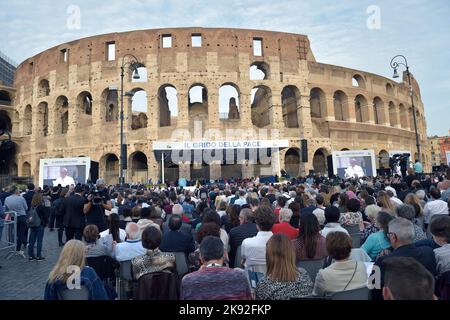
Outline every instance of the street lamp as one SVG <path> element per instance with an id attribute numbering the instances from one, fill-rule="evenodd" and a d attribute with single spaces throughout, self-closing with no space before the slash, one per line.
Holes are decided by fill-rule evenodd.
<path id="1" fill-rule="evenodd" d="M 398 78 L 399 76 L 397 70 L 397 68 L 401 65 L 403 65 L 406 69 L 407 76 L 408 78 L 409 90 L 409 94 L 411 98 L 414 125 L 416 142 L 417 151 L 418 157 L 417 155 L 417 159 L 420 163 L 421 157 L 420 148 L 420 144 L 417 126 L 415 107 L 414 103 L 413 94 L 413 90 L 411 82 L 411 75 L 409 71 L 409 68 L 406 57 L 402 55 L 397 55 L 390 61 L 390 66 L 394 69 L 393 78 Z M 396 58 L 403 58 L 404 62 L 395 61 Z"/>
<path id="2" fill-rule="evenodd" d="M 121 87 L 120 96 L 121 100 L 120 117 L 120 158 L 119 179 L 119 183 L 122 187 L 125 184 L 124 171 L 127 167 L 127 154 L 126 145 L 124 142 L 123 121 L 124 123 L 124 106 L 123 102 L 124 96 L 124 84 L 125 68 L 128 67 L 133 73 L 133 79 L 136 80 L 140 79 L 140 76 L 138 70 L 139 67 L 144 66 L 139 62 L 138 58 L 131 54 L 127 54 L 122 57 L 121 72 Z M 125 57 L 130 57 L 130 61 L 125 62 Z M 125 94 L 128 96 L 131 94 L 127 93 Z"/>

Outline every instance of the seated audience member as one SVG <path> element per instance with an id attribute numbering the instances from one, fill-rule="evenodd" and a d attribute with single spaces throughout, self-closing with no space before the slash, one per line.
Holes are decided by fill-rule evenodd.
<path id="1" fill-rule="evenodd" d="M 378 215 L 381 210 L 381 208 L 375 204 L 370 204 L 372 205 L 367 205 L 364 212 L 368 219 L 368 221 L 363 221 L 364 228 L 361 232 L 361 246 L 365 242 L 370 235 L 379 231 L 379 229 L 377 226 L 377 219 Z"/>
<path id="2" fill-rule="evenodd" d="M 194 241 L 192 235 L 188 235 L 180 231 L 182 224 L 182 218 L 178 215 L 172 214 L 169 220 L 169 227 L 170 231 L 164 234 L 160 247 L 161 251 L 166 252 L 183 252 L 187 255 L 195 250 L 195 246 Z"/>
<path id="3" fill-rule="evenodd" d="M 311 260 L 316 260 L 325 258 L 328 254 L 326 250 L 326 244 L 325 239 L 320 233 L 320 227 L 317 218 L 314 214 L 310 213 L 301 214 L 300 223 L 300 230 L 297 239 L 293 240 L 292 241 L 295 248 L 296 256 L 296 261 Z"/>
<path id="4" fill-rule="evenodd" d="M 113 242 L 106 239 L 100 239 L 99 234 L 99 230 L 96 225 L 90 224 L 92 225 L 87 225 L 84 229 L 83 234 L 84 240 L 86 244 L 86 256 L 87 258 L 103 256 L 107 255 L 111 257 L 112 253 Z"/>
<path id="5" fill-rule="evenodd" d="M 434 241 L 441 247 L 434 249 L 436 259 L 437 269 L 437 275 L 440 276 L 445 272 L 450 271 L 450 217 L 442 215 L 437 217 L 433 219 L 430 226 Z"/>
<path id="6" fill-rule="evenodd" d="M 69 273 L 70 267 L 77 266 L 81 269 L 80 278 L 80 284 L 88 289 L 89 293 L 89 300 L 107 300 L 108 297 L 102 281 L 98 276 L 93 268 L 86 266 L 85 261 L 86 257 L 85 252 L 85 244 L 78 240 L 69 240 L 64 246 L 55 265 L 49 275 L 45 289 L 44 300 L 59 300 L 58 291 L 68 289 L 66 284 L 69 277 L 73 275 L 70 271 Z"/>
<path id="7" fill-rule="evenodd" d="M 273 234 L 281 233 L 287 235 L 289 239 L 290 240 L 291 240 L 295 239 L 298 235 L 299 230 L 298 229 L 291 226 L 289 222 L 290 222 L 293 213 L 291 209 L 282 208 L 280 211 L 279 216 L 279 220 L 280 222 L 273 225 L 272 230 Z"/>
<path id="8" fill-rule="evenodd" d="M 126 230 L 127 237 L 125 241 L 118 244 L 114 246 L 113 253 L 114 257 L 118 262 L 130 260 L 145 253 L 145 250 L 142 245 L 140 235 L 140 229 L 138 225 L 133 222 L 127 223 Z"/>
<path id="9" fill-rule="evenodd" d="M 229 234 L 229 243 L 230 247 L 229 258 L 230 267 L 241 267 L 234 265 L 235 257 L 237 248 L 241 245 L 243 241 L 247 238 L 255 237 L 258 232 L 257 227 L 254 221 L 254 213 L 250 208 L 245 208 L 240 211 L 239 216 L 240 225 L 236 227 L 232 228 Z"/>
<path id="10" fill-rule="evenodd" d="M 106 237 L 110 235 L 111 239 L 117 243 L 125 241 L 126 235 L 126 234 L 125 230 L 120 228 L 120 219 L 118 215 L 116 214 L 110 214 L 108 218 L 108 229 L 100 233 L 100 237 L 102 238 Z"/>
<path id="11" fill-rule="evenodd" d="M 140 229 L 140 233 L 142 233 L 142 232 L 146 227 L 153 226 L 160 230 L 160 226 L 151 220 L 150 217 L 151 213 L 151 209 L 149 207 L 145 207 L 140 209 L 140 218 L 138 222 L 137 223 Z"/>
<path id="12" fill-rule="evenodd" d="M 388 235 L 393 249 L 392 253 L 376 258 L 375 265 L 380 268 L 382 285 L 383 285 L 384 273 L 384 261 L 392 257 L 412 257 L 421 263 L 433 276 L 436 275 L 436 262 L 435 255 L 432 248 L 425 246 L 416 247 L 413 241 L 415 234 L 412 222 L 404 218 L 395 218 L 389 222 L 388 229 L 389 230 Z M 372 292 L 372 298 L 376 300 L 381 299 L 381 290 L 373 289 Z"/>
<path id="13" fill-rule="evenodd" d="M 342 226 L 357 226 L 361 224 L 363 220 L 362 215 L 360 211 L 360 202 L 356 199 L 350 199 L 347 201 L 346 208 L 346 212 L 342 213 L 341 215 L 340 222 Z"/>
<path id="14" fill-rule="evenodd" d="M 433 276 L 423 265 L 413 258 L 409 257 L 392 257 L 384 262 L 385 266 L 384 285 L 382 290 L 383 300 L 435 300 L 437 299 L 434 293 L 435 280 Z"/>
<path id="15" fill-rule="evenodd" d="M 328 233 L 338 231 L 348 234 L 348 231 L 341 226 L 339 222 L 340 216 L 340 212 L 338 208 L 334 206 L 330 206 L 325 209 L 325 219 L 326 223 L 324 228 L 320 231 L 321 234 L 325 239 L 328 234 Z"/>
<path id="16" fill-rule="evenodd" d="M 154 206 L 150 206 L 148 207 L 150 210 L 150 214 L 149 219 L 159 226 L 160 228 L 160 230 L 162 230 L 163 222 L 164 222 L 162 218 L 161 219 L 161 214 L 160 212 L 156 210 Z M 173 213 L 173 207 L 172 209 L 172 215 Z"/>
<path id="17" fill-rule="evenodd" d="M 222 241 L 218 237 L 208 236 L 203 239 L 200 245 L 200 257 L 202 262 L 202 266 L 199 271 L 187 274 L 183 278 L 181 284 L 181 300 L 252 300 L 249 283 L 243 271 L 237 269 L 233 269 L 223 266 L 224 260 L 223 261 L 224 250 Z"/>
<path id="18" fill-rule="evenodd" d="M 219 214 L 220 218 L 225 215 L 226 215 L 227 203 L 227 201 L 225 200 L 221 200 L 218 206 L 217 207 L 217 213 Z"/>
<path id="19" fill-rule="evenodd" d="M 164 222 L 162 227 L 163 233 L 170 231 L 169 224 L 170 217 L 173 215 L 177 215 L 181 217 L 183 217 L 184 213 L 184 207 L 178 204 L 175 204 L 172 208 L 172 213 L 170 216 L 166 216 L 166 222 Z M 192 233 L 192 226 L 191 224 L 184 221 L 183 222 L 180 231 L 184 233 L 185 234 L 191 235 Z"/>
<path id="20" fill-rule="evenodd" d="M 352 248 L 352 239 L 346 234 L 342 232 L 332 232 L 327 235 L 326 242 L 326 248 L 331 257 L 335 262 L 326 268 L 319 270 L 315 280 L 313 295 L 318 296 L 325 296 L 333 293 L 361 288 L 367 285 L 367 273 L 365 263 L 350 259 L 350 256 Z"/>
<path id="21" fill-rule="evenodd" d="M 370 235 L 361 247 L 370 257 L 373 262 L 382 251 L 391 247 L 390 241 L 388 237 L 388 224 L 394 217 L 390 214 L 384 211 L 380 211 L 377 216 L 376 227 L 380 230 Z"/>
<path id="22" fill-rule="evenodd" d="M 267 271 L 266 275 L 262 280 L 258 282 L 256 289 L 256 300 L 288 300 L 291 298 L 308 296 L 312 293 L 313 284 L 305 269 L 297 269 L 296 265 L 294 248 L 288 237 L 284 234 L 274 234 L 267 243 L 266 253 Z"/>
<path id="23" fill-rule="evenodd" d="M 260 202 L 258 198 L 254 197 L 253 197 L 249 199 L 249 203 L 251 211 L 254 212 L 257 210 L 260 205 Z"/>
<path id="24" fill-rule="evenodd" d="M 311 213 L 315 214 L 318 220 L 320 225 L 323 226 L 325 222 L 325 210 L 324 201 L 325 201 L 323 196 L 319 194 L 320 195 L 317 195 L 315 199 L 317 206 L 317 208 L 313 210 L 313 212 Z"/>
<path id="25" fill-rule="evenodd" d="M 414 236 L 413 242 L 416 242 L 422 240 L 427 239 L 427 237 L 425 233 L 422 229 L 421 227 L 414 223 L 416 219 L 415 218 L 416 215 L 414 207 L 412 205 L 405 204 L 397 206 L 395 210 L 398 217 L 401 217 L 411 221 L 413 223 L 415 234 L 415 238 Z"/>
<path id="26" fill-rule="evenodd" d="M 265 269 L 266 261 L 266 244 L 269 239 L 273 234 L 271 230 L 276 218 L 275 215 L 270 207 L 262 206 L 257 209 L 255 213 L 255 219 L 258 232 L 256 236 L 243 240 L 241 247 L 241 254 L 244 261 L 244 266 L 248 268 L 260 266 Z"/>
<path id="27" fill-rule="evenodd" d="M 226 210 L 226 215 L 221 216 L 221 224 L 224 228 L 228 234 L 231 230 L 233 228 L 240 225 L 239 218 L 239 214 L 241 210 L 241 206 L 237 205 L 232 205 L 230 204 Z"/>
<path id="28" fill-rule="evenodd" d="M 380 191 L 378 194 L 377 201 L 377 205 L 381 207 L 384 212 L 387 212 L 393 215 L 395 215 L 395 208 L 394 204 L 391 200 L 387 193 L 384 191 Z"/>
<path id="29" fill-rule="evenodd" d="M 190 266 L 190 270 L 197 270 L 201 267 L 200 252 L 200 244 L 205 237 L 210 236 L 214 236 L 220 238 L 221 229 L 216 223 L 212 222 L 205 222 L 200 228 L 195 235 L 196 245 L 196 250 L 188 255 L 188 259 Z"/>
<path id="30" fill-rule="evenodd" d="M 302 198 L 299 196 L 297 196 L 295 201 L 290 204 L 288 208 L 292 210 L 293 214 L 290 221 L 291 226 L 295 227 L 293 228 L 297 228 L 299 227 L 300 217 L 301 205 L 297 201 L 298 198 L 301 201 Z"/>
<path id="31" fill-rule="evenodd" d="M 431 201 L 427 202 L 424 208 L 424 222 L 426 227 L 430 222 L 431 224 L 431 219 L 436 215 L 449 215 L 448 204 L 444 201 L 439 198 L 441 197 L 440 190 L 437 188 L 431 188 L 430 191 Z"/>
<path id="32" fill-rule="evenodd" d="M 217 224 L 220 228 L 221 223 L 221 221 L 220 217 L 216 211 L 212 209 L 208 208 L 204 210 L 204 211 L 202 219 L 202 223 L 213 222 Z M 220 231 L 220 237 L 224 244 L 224 246 L 226 253 L 226 258 L 228 258 L 228 251 L 229 237 L 227 233 L 224 229 L 221 228 Z"/>
<path id="33" fill-rule="evenodd" d="M 409 193 L 411 194 L 406 195 L 404 203 L 408 204 L 413 206 L 415 210 L 415 220 L 412 222 L 416 224 L 423 230 L 424 224 L 423 208 L 419 199 L 415 194 Z"/>
<path id="34" fill-rule="evenodd" d="M 126 227 L 129 222 L 132 222 L 132 209 L 127 207 L 128 208 L 124 208 L 122 212 L 123 218 L 120 222 L 119 225 L 120 229 L 126 230 L 125 229 Z"/>
<path id="35" fill-rule="evenodd" d="M 153 226 L 145 228 L 142 234 L 142 246 L 148 251 L 144 254 L 136 257 L 132 259 L 132 268 L 135 279 L 138 280 L 142 276 L 146 274 L 168 270 L 172 271 L 175 266 L 175 256 L 171 253 L 161 252 L 159 248 L 162 239 L 162 235 L 160 230 Z"/>

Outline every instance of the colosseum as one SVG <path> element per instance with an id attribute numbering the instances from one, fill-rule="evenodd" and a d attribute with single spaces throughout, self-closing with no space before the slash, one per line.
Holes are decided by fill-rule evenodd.
<path id="1" fill-rule="evenodd" d="M 389 150 L 408 150 L 417 158 L 412 107 L 406 75 L 400 83 L 372 73 L 317 62 L 306 35 L 257 30 L 210 28 L 173 28 L 135 31 L 100 35 L 65 43 L 45 51 L 22 62 L 16 72 L 14 88 L 0 87 L 5 113 L 10 120 L 15 150 L 8 162 L 9 172 L 38 181 L 40 159 L 87 156 L 92 160 L 91 174 L 107 179 L 107 183 L 117 183 L 120 153 L 121 65 L 125 61 L 125 69 L 124 90 L 124 137 L 127 147 L 127 181 L 156 181 L 161 178 L 163 165 L 166 179 L 187 179 L 231 177 L 249 177 L 261 175 L 267 164 L 245 161 L 229 164 L 219 160 L 207 164 L 194 161 L 173 162 L 169 156 L 174 132 L 189 132 L 180 140 L 205 141 L 205 136 L 197 130 L 214 132 L 209 138 L 212 142 L 218 135 L 235 141 L 255 140 L 254 132 L 265 132 L 266 138 L 284 142 L 270 157 L 276 174 L 282 169 L 295 176 L 307 173 L 311 170 L 327 172 L 332 151 L 371 149 L 375 151 L 378 169 L 388 168 Z M 418 84 L 413 77 L 413 96 L 425 170 L 430 167 L 426 138 L 426 122 Z M 230 129 L 242 129 L 233 139 L 229 137 Z"/>

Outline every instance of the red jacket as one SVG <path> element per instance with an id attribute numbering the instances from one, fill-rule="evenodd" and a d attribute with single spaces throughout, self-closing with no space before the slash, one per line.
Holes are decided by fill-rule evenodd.
<path id="1" fill-rule="evenodd" d="M 289 240 L 292 240 L 298 237 L 299 229 L 293 227 L 287 222 L 282 222 L 280 223 L 274 224 L 272 228 L 272 233 L 275 234 L 280 233 L 284 234 L 288 236 Z"/>

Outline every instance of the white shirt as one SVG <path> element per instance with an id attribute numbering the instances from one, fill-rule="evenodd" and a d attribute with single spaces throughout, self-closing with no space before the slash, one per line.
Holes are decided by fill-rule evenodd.
<path id="1" fill-rule="evenodd" d="M 235 200 L 234 204 L 237 205 L 243 206 L 243 205 L 247 204 L 247 200 L 243 197 L 238 198 L 240 199 Z"/>
<path id="2" fill-rule="evenodd" d="M 138 240 L 129 240 L 117 244 L 113 253 L 113 254 L 115 258 L 118 262 L 130 260 L 138 256 L 142 255 L 146 253 L 146 249 L 144 248 L 143 248 L 141 240 L 140 239 Z"/>
<path id="3" fill-rule="evenodd" d="M 390 186 L 386 186 L 385 189 L 386 191 L 390 191 L 389 190 L 393 193 L 394 197 L 397 197 L 397 193 L 395 189 L 394 188 Z"/>
<path id="4" fill-rule="evenodd" d="M 355 176 L 355 173 L 359 179 L 359 177 L 364 177 L 365 175 L 361 166 L 356 165 L 353 167 L 351 166 L 346 169 L 345 172 L 345 178 L 351 178 Z"/>
<path id="5" fill-rule="evenodd" d="M 431 220 L 432 216 L 439 214 L 443 214 L 447 215 L 449 214 L 448 207 L 447 203 L 442 200 L 438 199 L 426 203 L 424 209 L 424 222 L 428 224 Z"/>
<path id="6" fill-rule="evenodd" d="M 119 237 L 122 243 L 123 242 L 124 242 L 126 238 L 126 234 L 125 230 L 121 229 L 119 229 Z M 100 233 L 100 237 L 102 238 L 107 236 L 109 235 L 109 231 L 108 229 Z"/>
<path id="7" fill-rule="evenodd" d="M 54 181 L 53 182 L 53 186 L 58 186 L 59 184 L 64 187 L 67 186 L 71 185 L 75 185 L 75 182 L 73 178 L 69 176 L 65 176 L 64 178 L 59 177 Z"/>
<path id="8" fill-rule="evenodd" d="M 324 208 L 317 207 L 312 213 L 317 217 L 317 218 L 320 225 L 324 225 L 325 221 L 325 215 Z"/>
<path id="9" fill-rule="evenodd" d="M 321 235 L 326 238 L 327 235 L 332 232 L 343 232 L 347 234 L 347 235 L 349 234 L 347 230 L 344 228 L 338 223 L 327 223 L 324 228 L 320 231 Z"/>
<path id="10" fill-rule="evenodd" d="M 241 254 L 243 259 L 245 259 L 245 264 L 244 264 L 246 268 L 253 266 L 260 265 L 266 265 L 266 244 L 267 242 L 273 234 L 271 231 L 259 231 L 255 237 L 248 238 L 243 241 L 241 247 Z"/>
<path id="11" fill-rule="evenodd" d="M 402 205 L 404 203 L 401 200 L 394 196 L 390 198 L 391 202 L 395 205 L 394 206 Z"/>

